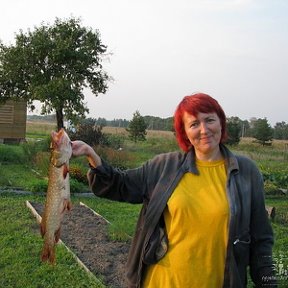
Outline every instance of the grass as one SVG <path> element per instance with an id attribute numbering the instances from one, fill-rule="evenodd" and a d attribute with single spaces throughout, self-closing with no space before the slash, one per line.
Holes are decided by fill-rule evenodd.
<path id="1" fill-rule="evenodd" d="M 135 229 L 136 222 L 142 205 L 128 204 L 129 203 L 116 202 L 96 197 L 89 198 L 85 197 L 81 198 L 80 196 L 79 200 L 87 205 L 95 211 L 101 215 L 111 223 L 109 227 L 109 234 L 111 238 L 117 240 L 126 241 L 133 236 Z"/>
<path id="2" fill-rule="evenodd" d="M 26 138 L 31 139 L 42 139 L 50 135 L 51 131 L 58 129 L 56 123 L 36 121 L 27 121 L 26 126 Z"/>
<path id="3" fill-rule="evenodd" d="M 45 264 L 40 261 L 40 252 L 42 248 L 43 241 L 39 233 L 39 228 L 36 224 L 35 219 L 25 205 L 25 200 L 42 201 L 44 200 L 34 196 L 10 196 L 1 194 L 0 199 L 0 287 L 10 288 L 35 287 L 52 288 L 59 287 L 77 287 L 81 288 L 86 287 L 92 287 L 97 288 L 104 287 L 99 280 L 88 275 L 77 263 L 73 257 L 66 249 L 63 245 L 57 245 L 57 265 L 52 266 L 48 264 Z"/>

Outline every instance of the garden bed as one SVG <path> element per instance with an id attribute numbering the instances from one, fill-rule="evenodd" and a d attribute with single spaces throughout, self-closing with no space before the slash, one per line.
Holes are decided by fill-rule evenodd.
<path id="1" fill-rule="evenodd" d="M 129 247 L 129 242 L 115 241 L 109 239 L 107 227 L 110 224 L 102 217 L 94 213 L 91 209 L 79 204 L 74 204 L 72 210 L 64 215 L 61 230 L 61 241 L 81 260 L 78 262 L 83 263 L 85 269 L 91 272 L 103 281 L 104 284 L 109 287 L 128 287 L 125 283 L 125 266 L 127 259 Z M 39 223 L 41 218 L 38 216 L 43 214 L 43 204 L 28 201 L 39 215 L 35 215 Z M 57 251 L 56 253 L 56 262 L 57 260 Z"/>

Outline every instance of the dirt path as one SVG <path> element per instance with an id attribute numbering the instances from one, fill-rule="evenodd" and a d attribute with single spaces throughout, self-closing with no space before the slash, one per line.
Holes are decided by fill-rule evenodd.
<path id="1" fill-rule="evenodd" d="M 94 214 L 91 210 L 84 206 L 78 204 L 74 204 L 72 210 L 68 213 L 65 214 L 61 230 L 61 239 L 77 256 L 86 266 L 92 273 L 99 276 L 99 273 L 103 278 L 103 282 L 109 287 L 117 288 L 120 287 L 128 287 L 125 284 L 125 266 L 127 258 L 129 246 L 128 242 L 112 241 L 108 238 L 107 229 L 107 222 L 102 218 Z M 41 216 L 43 212 L 43 205 L 35 202 L 29 202 Z"/>

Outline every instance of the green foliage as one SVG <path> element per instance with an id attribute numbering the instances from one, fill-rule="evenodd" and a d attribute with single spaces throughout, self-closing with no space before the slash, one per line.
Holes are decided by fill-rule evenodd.
<path id="1" fill-rule="evenodd" d="M 63 127 L 63 112 L 69 120 L 75 120 L 79 115 L 83 117 L 88 110 L 85 105 L 84 100 L 83 87 L 89 86 L 96 96 L 100 93 L 105 93 L 107 89 L 107 82 L 109 78 L 106 72 L 102 70 L 101 57 L 105 52 L 107 48 L 102 44 L 98 30 L 94 31 L 90 28 L 82 27 L 79 19 L 72 18 L 65 20 L 56 18 L 55 23 L 51 26 L 43 24 L 39 27 L 35 27 L 34 31 L 28 30 L 27 34 L 20 31 L 16 36 L 16 44 L 9 46 L 0 45 L 0 83 L 2 100 L 13 97 L 16 100 L 20 98 L 27 100 L 31 104 L 33 100 L 38 100 L 43 104 L 42 109 L 42 113 L 47 113 L 56 112 L 58 128 Z"/>
<path id="2" fill-rule="evenodd" d="M 173 117 L 165 118 L 164 119 L 159 117 L 149 116 L 143 116 L 144 119 L 147 124 L 147 129 L 151 130 L 166 131 L 173 131 Z"/>
<path id="3" fill-rule="evenodd" d="M 226 142 L 229 145 L 237 145 L 240 141 L 241 128 L 242 128 L 241 120 L 237 117 L 229 117 L 231 118 L 227 118 L 227 126 L 228 138 Z"/>
<path id="4" fill-rule="evenodd" d="M 87 184 L 87 172 L 88 168 L 87 167 L 83 168 L 83 166 L 76 163 L 72 163 L 74 164 L 70 164 L 69 171 L 70 176 L 71 178 L 76 180 L 81 183 Z"/>
<path id="5" fill-rule="evenodd" d="M 26 157 L 24 152 L 21 147 L 21 146 L 10 145 L 4 144 L 0 144 L 0 164 L 3 164 L 7 163 L 11 164 L 12 163 L 16 164 L 19 163 L 23 163 Z"/>
<path id="6" fill-rule="evenodd" d="M 129 239 L 134 233 L 137 220 L 141 207 L 141 205 L 125 203 L 121 202 L 117 202 L 97 197 L 87 198 L 80 198 L 80 202 L 81 201 L 90 207 L 105 218 L 112 224 L 109 228 L 109 234 L 112 239 L 125 241 Z"/>
<path id="7" fill-rule="evenodd" d="M 71 178 L 70 179 L 70 192 L 73 193 L 80 193 L 89 192 L 89 190 L 87 186 L 87 185 L 84 184 L 75 179 Z"/>
<path id="8" fill-rule="evenodd" d="M 146 136 L 147 132 L 146 133 L 147 125 L 144 119 L 141 115 L 139 111 L 137 111 L 133 114 L 133 118 L 129 124 L 128 128 L 126 129 L 129 133 L 129 137 L 135 142 L 139 141 L 143 141 L 146 140 Z"/>
<path id="9" fill-rule="evenodd" d="M 107 134 L 109 133 L 105 134 L 105 140 L 106 138 L 105 146 L 107 146 L 113 149 L 115 149 L 117 150 L 122 148 L 124 144 L 125 138 L 123 135 L 111 134 Z"/>
<path id="10" fill-rule="evenodd" d="M 287 140 L 288 138 L 288 123 L 286 123 L 283 121 L 281 122 L 277 122 L 274 127 L 274 139 Z"/>
<path id="11" fill-rule="evenodd" d="M 266 118 L 262 119 L 257 119 L 254 124 L 253 131 L 253 137 L 257 139 L 262 145 L 266 145 L 265 144 L 273 139 L 273 130 L 269 124 Z"/>
<path id="12" fill-rule="evenodd" d="M 260 165 L 260 170 L 263 176 L 264 181 L 269 183 L 273 183 L 276 187 L 281 188 L 288 189 L 288 168 L 284 169 L 275 168 L 273 169 L 270 167 Z"/>
<path id="13" fill-rule="evenodd" d="M 27 183 L 26 188 L 27 191 L 30 191 L 34 193 L 46 193 L 48 186 L 48 181 L 47 179 L 43 179 L 33 178 L 34 179 L 29 179 L 31 180 Z"/>
<path id="14" fill-rule="evenodd" d="M 26 161 L 29 162 L 34 161 L 36 156 L 38 152 L 47 151 L 49 151 L 50 147 L 51 137 L 46 135 L 47 136 L 43 139 L 39 141 L 30 141 L 22 144 L 22 146 L 24 153 L 26 157 Z"/>
<path id="15" fill-rule="evenodd" d="M 106 136 L 102 131 L 102 126 L 97 126 L 96 124 L 96 120 L 92 118 L 88 118 L 81 121 L 75 128 L 68 131 L 71 140 L 78 140 L 80 139 L 85 142 L 91 146 L 98 145 L 100 144 L 105 145 L 108 141 Z"/>
<path id="16" fill-rule="evenodd" d="M 124 150 L 116 150 L 109 147 L 96 146 L 95 149 L 96 153 L 98 153 L 98 155 L 101 155 L 101 158 L 106 161 L 114 167 L 122 170 L 130 168 L 133 164 L 135 159 L 132 155 Z"/>

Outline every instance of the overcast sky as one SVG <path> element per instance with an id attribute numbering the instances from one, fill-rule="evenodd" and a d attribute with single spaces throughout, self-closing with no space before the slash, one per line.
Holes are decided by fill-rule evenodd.
<path id="1" fill-rule="evenodd" d="M 103 44 L 108 45 L 108 51 L 112 53 L 109 60 L 104 62 L 104 68 L 114 79 L 105 95 L 93 96 L 87 91 L 86 98 L 91 118 L 103 117 L 109 120 L 116 118 L 124 118 L 130 120 L 137 109 L 141 115 L 157 116 L 164 118 L 172 116 L 177 105 L 184 96 L 201 91 L 209 94 L 218 100 L 228 116 L 237 116 L 243 120 L 248 120 L 252 117 L 262 118 L 266 117 L 272 126 L 277 122 L 288 120 L 288 0 L 282 0 L 101 0 L 49 0 L 10 0 L 1 2 L 0 38 L 4 44 L 14 43 L 15 34 L 21 29 L 25 32 L 44 22 L 52 25 L 57 17 L 62 19 L 72 17 L 81 18 L 83 26 L 99 30 Z"/>

